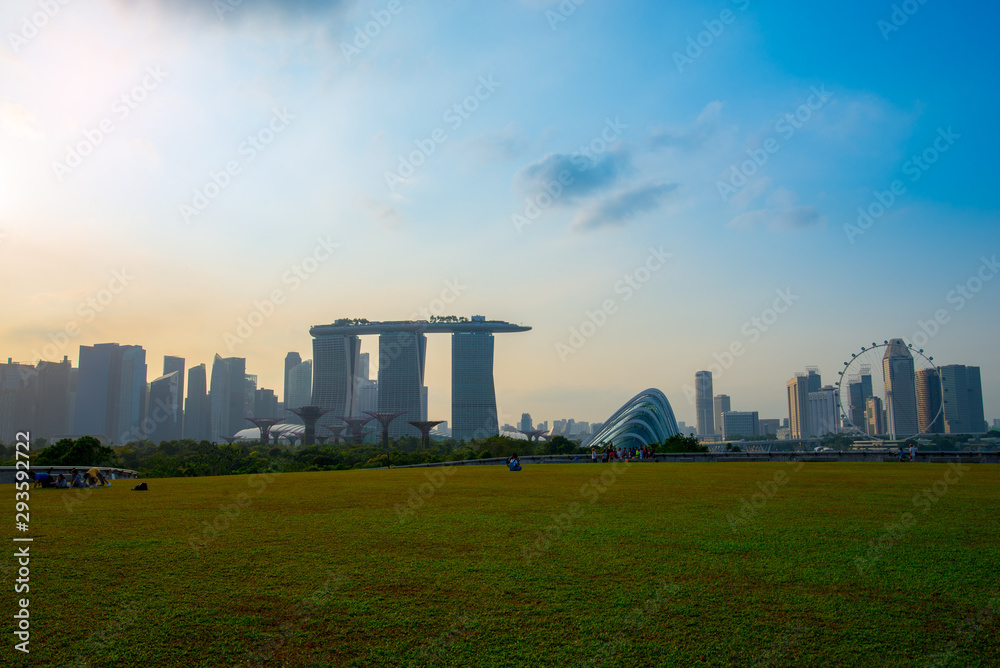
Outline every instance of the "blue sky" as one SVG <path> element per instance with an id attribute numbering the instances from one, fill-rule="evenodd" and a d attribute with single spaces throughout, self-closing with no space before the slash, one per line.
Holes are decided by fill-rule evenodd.
<path id="1" fill-rule="evenodd" d="M 1000 357 L 996 345 L 1000 283 L 990 261 L 1000 250 L 992 180 L 998 153 L 995 7 L 928 0 L 890 32 L 894 3 L 620 2 L 399 2 L 315 2 L 244 2 L 219 16 L 212 2 L 102 2 L 66 4 L 42 22 L 36 2 L 8 1 L 0 11 L 0 272 L 8 289 L 1 335 L 7 355 L 22 360 L 77 354 L 78 345 L 112 341 L 145 345 L 154 371 L 165 353 L 209 363 L 213 354 L 245 356 L 264 386 L 280 387 L 281 361 L 289 349 L 311 357 L 308 327 L 343 317 L 402 319 L 451 301 L 441 314 L 478 315 L 530 324 L 533 332 L 499 339 L 496 376 L 502 421 L 513 422 L 526 410 L 539 421 L 570 417 L 598 422 L 646 386 L 664 390 L 682 421 L 695 419 L 683 387 L 735 342 L 746 350 L 716 378 L 715 390 L 733 396 L 733 408 L 786 418 L 784 383 L 797 369 L 817 364 L 828 382 L 861 343 L 914 334 L 940 310 L 947 320 L 923 346 L 940 362 L 982 365 L 987 418 L 1000 417 Z M 449 344 L 441 337 L 430 341 L 427 373 L 433 418 L 450 418 Z M 745 325 L 772 306 L 779 290 L 795 297 L 766 331 Z M 978 276 L 991 276 L 960 308 L 952 291 Z M 879 211 L 878 193 L 889 206 L 864 229 L 856 227 L 859 207 Z M 81 146 L 89 153 L 67 170 L 70 151 Z M 921 168 L 912 160 L 927 151 L 934 162 Z M 112 130 L 87 147 L 102 122 Z M 259 323 L 241 336 L 240 319 Z M 354 41 L 367 24 L 374 37 Z"/>

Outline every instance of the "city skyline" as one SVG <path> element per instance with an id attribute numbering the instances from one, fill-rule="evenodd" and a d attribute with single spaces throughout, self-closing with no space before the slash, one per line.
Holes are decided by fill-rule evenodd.
<path id="1" fill-rule="evenodd" d="M 897 31 L 878 28 L 892 9 L 858 1 L 832 7 L 774 3 L 577 4 L 570 16 L 546 0 L 429 9 L 407 4 L 370 38 L 358 38 L 385 4 L 244 3 L 220 17 L 210 4 L 102 0 L 65 5 L 29 38 L 21 34 L 38 4 L 15 0 L 0 8 L 0 29 L 21 38 L 0 46 L 0 278 L 11 288 L 0 336 L 5 356 L 23 362 L 78 360 L 79 347 L 115 342 L 143 346 L 152 381 L 164 355 L 183 357 L 189 368 L 221 358 L 244 358 L 261 386 L 285 394 L 282 359 L 290 350 L 312 358 L 309 327 L 348 314 L 383 319 L 478 313 L 533 327 L 496 348 L 494 371 L 499 422 L 515 424 L 520 414 L 600 422 L 646 387 L 664 391 L 680 422 L 697 423 L 688 391 L 697 370 L 713 370 L 714 392 L 766 419 L 787 416 L 786 381 L 794 371 L 815 364 L 829 380 L 860 345 L 900 337 L 933 355 L 937 364 L 981 367 L 986 420 L 1000 417 L 1000 353 L 992 341 L 1000 305 L 1000 231 L 989 175 L 1000 141 L 994 129 L 993 6 L 925 5 Z M 450 342 L 428 338 L 426 377 L 432 419 L 451 415 Z M 376 373 L 377 340 L 360 337 Z M 818 37 L 806 25 L 830 27 Z"/>

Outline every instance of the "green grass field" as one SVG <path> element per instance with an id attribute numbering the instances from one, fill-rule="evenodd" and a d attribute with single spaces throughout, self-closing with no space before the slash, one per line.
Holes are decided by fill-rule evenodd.
<path id="1" fill-rule="evenodd" d="M 31 497 L 31 655 L 13 651 L 14 635 L 0 651 L 0 664 L 42 666 L 671 666 L 1000 666 L 1000 466 L 970 465 L 961 471 L 942 464 L 635 464 L 614 469 L 608 465 L 532 465 L 515 474 L 499 466 L 385 470 L 148 480 L 150 492 L 131 492 L 132 481 L 120 481 L 78 499 L 76 490 L 35 490 Z M 3 561 L 6 626 L 11 628 L 16 567 L 9 551 Z"/>

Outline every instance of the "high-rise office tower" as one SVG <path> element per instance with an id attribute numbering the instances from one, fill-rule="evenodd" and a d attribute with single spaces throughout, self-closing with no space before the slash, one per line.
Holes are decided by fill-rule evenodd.
<path id="1" fill-rule="evenodd" d="M 205 363 L 191 368 L 188 372 L 187 395 L 183 428 L 183 434 L 184 438 L 198 441 L 211 439 L 211 409 L 208 397 L 207 369 Z"/>
<path id="2" fill-rule="evenodd" d="M 182 376 L 182 371 L 175 370 L 158 377 L 149 383 L 149 398 L 148 419 L 145 424 L 146 430 L 145 437 L 155 443 L 179 439 L 182 435 L 177 428 L 181 424 L 176 415 L 180 412 L 181 399 L 180 388 Z"/>
<path id="3" fill-rule="evenodd" d="M 68 358 L 64 356 L 63 362 L 40 361 L 36 367 L 37 377 L 37 398 L 35 408 L 35 426 L 32 434 L 34 438 L 45 438 L 50 441 L 72 433 L 73 415 L 71 411 L 72 385 L 74 370 Z"/>
<path id="4" fill-rule="evenodd" d="M 821 391 L 822 387 L 821 376 L 818 367 L 810 366 L 806 368 L 806 374 L 808 381 L 808 392 L 814 392 Z"/>
<path id="5" fill-rule="evenodd" d="M 897 338 L 890 341 L 883 356 L 883 373 L 886 394 L 885 407 L 887 419 L 886 431 L 893 438 L 908 438 L 919 433 L 913 356 L 902 339 Z"/>
<path id="6" fill-rule="evenodd" d="M 944 421 L 942 411 L 942 397 L 940 376 L 935 368 L 928 368 L 915 371 L 915 388 L 917 403 L 919 433 L 932 434 L 944 433 Z"/>
<path id="7" fill-rule="evenodd" d="M 36 369 L 33 365 L 16 363 L 9 358 L 6 364 L 0 364 L 0 441 L 11 443 L 17 441 L 17 433 L 25 431 L 33 431 L 35 421 L 35 395 L 38 381 Z"/>
<path id="8" fill-rule="evenodd" d="M 418 331 L 400 331 L 379 334 L 378 404 L 378 412 L 398 412 L 403 413 L 389 425 L 389 435 L 394 438 L 405 435 L 420 437 L 420 432 L 407 422 L 420 420 L 422 412 L 421 390 L 424 385 L 424 374 L 426 355 L 426 336 Z"/>
<path id="9" fill-rule="evenodd" d="M 374 412 L 378 410 L 378 385 L 377 381 L 371 380 L 364 380 L 358 390 L 355 402 L 355 412 L 356 416 L 362 416 L 369 412 Z"/>
<path id="10" fill-rule="evenodd" d="M 494 349 L 494 335 L 488 331 L 456 332 L 452 335 L 452 432 L 455 439 L 485 438 L 499 433 L 499 429 L 493 371 Z"/>
<path id="11" fill-rule="evenodd" d="M 731 411 L 731 398 L 727 395 L 721 394 L 715 396 L 713 401 L 714 413 L 714 425 L 716 434 L 724 434 L 722 414 Z"/>
<path id="12" fill-rule="evenodd" d="M 723 439 L 730 440 L 737 436 L 744 437 L 759 436 L 759 413 L 756 411 L 727 411 L 722 414 L 721 419 L 723 427 Z"/>
<path id="13" fill-rule="evenodd" d="M 882 401 L 879 397 L 874 396 L 867 398 L 865 414 L 866 424 L 866 433 L 872 436 L 884 435 L 886 433 L 885 424 L 885 412 Z"/>
<path id="14" fill-rule="evenodd" d="M 291 370 L 303 362 L 298 352 L 288 352 L 284 360 L 284 372 L 282 394 L 281 398 L 285 408 L 295 408 L 299 407 L 289 403 L 289 396 L 290 390 L 289 385 L 290 381 L 289 376 Z"/>
<path id="15" fill-rule="evenodd" d="M 715 435 L 712 373 L 709 371 L 698 371 L 695 375 L 695 404 L 698 435 Z"/>
<path id="16" fill-rule="evenodd" d="M 287 409 L 297 409 L 312 405 L 312 360 L 306 360 L 289 370 L 286 388 L 285 404 Z M 301 419 L 293 413 L 286 412 L 282 415 L 288 423 L 301 423 Z"/>
<path id="17" fill-rule="evenodd" d="M 355 379 L 357 374 L 361 343 L 358 336 L 341 334 L 313 338 L 313 387 L 311 404 L 324 409 L 331 409 L 330 418 L 321 420 L 325 424 L 332 424 L 339 417 L 348 417 L 354 414 L 353 398 Z M 386 361 L 389 366 L 393 366 L 394 361 L 390 355 Z M 383 350 L 382 336 L 380 337 L 380 360 Z M 416 397 L 419 402 L 419 389 Z"/>
<path id="18" fill-rule="evenodd" d="M 210 393 L 209 395 L 211 428 L 211 439 L 216 442 L 232 436 L 246 427 L 247 407 L 247 381 L 244 358 L 223 358 L 216 353 L 212 367 Z"/>
<path id="19" fill-rule="evenodd" d="M 279 403 L 276 395 L 273 390 L 266 388 L 259 388 L 255 390 L 254 396 L 253 417 L 258 418 L 279 418 L 283 417 L 282 412 L 279 408 Z"/>
<path id="20" fill-rule="evenodd" d="M 868 398 L 873 395 L 870 367 L 866 365 L 862 365 L 858 376 L 850 378 L 848 384 L 850 407 L 848 416 L 853 425 L 860 430 L 866 430 L 865 413 Z"/>
<path id="21" fill-rule="evenodd" d="M 167 375 L 173 372 L 177 372 L 178 376 L 178 385 L 177 402 L 172 412 L 174 424 L 172 428 L 173 439 L 179 439 L 183 437 L 183 429 L 185 386 L 185 359 L 180 357 L 170 356 L 164 356 L 163 375 Z"/>
<path id="22" fill-rule="evenodd" d="M 802 373 L 797 373 L 795 377 L 786 382 L 786 388 L 789 411 L 789 435 L 791 439 L 811 438 L 812 430 L 809 420 L 809 377 Z"/>
<path id="23" fill-rule="evenodd" d="M 839 432 L 839 414 L 837 408 L 837 399 L 835 387 L 829 386 L 824 386 L 819 391 L 809 392 L 808 397 L 810 436 L 817 438 Z"/>
<path id="24" fill-rule="evenodd" d="M 147 371 L 144 348 L 137 346 L 122 346 L 114 343 L 80 346 L 80 355 L 75 424 L 74 430 L 77 434 L 101 437 L 113 443 L 123 443 L 143 436 L 142 423 L 145 417 L 147 384 Z"/>
<path id="25" fill-rule="evenodd" d="M 980 367 L 956 365 L 939 366 L 942 389 L 942 400 L 944 412 L 944 427 L 946 433 L 956 433 L 977 434 L 987 432 L 987 427 L 984 412 Z"/>
<path id="26" fill-rule="evenodd" d="M 778 419 L 759 419 L 758 435 L 775 435 L 780 427 L 782 422 Z"/>
<path id="27" fill-rule="evenodd" d="M 534 429 L 532 419 L 530 413 L 523 413 L 519 425 L 519 429 L 523 431 L 531 431 Z"/>
<path id="28" fill-rule="evenodd" d="M 358 357 L 358 364 L 356 376 L 363 380 L 370 380 L 370 353 L 360 353 Z"/>
<path id="29" fill-rule="evenodd" d="M 145 350 L 140 346 L 121 346 L 121 384 L 119 418 L 117 431 L 112 436 L 112 443 L 122 443 L 143 438 L 145 434 L 144 424 L 147 407 L 147 367 L 145 359 Z"/>

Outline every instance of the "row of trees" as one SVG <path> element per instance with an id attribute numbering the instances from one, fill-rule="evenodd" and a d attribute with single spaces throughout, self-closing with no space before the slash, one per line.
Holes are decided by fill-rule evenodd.
<path id="1" fill-rule="evenodd" d="M 216 443 L 186 439 L 160 442 L 134 441 L 115 449 L 102 446 L 97 439 L 88 436 L 75 439 L 63 439 L 42 449 L 32 457 L 32 467 L 61 466 L 113 466 L 135 470 L 147 477 L 173 477 L 245 474 L 270 471 L 311 471 L 386 467 L 388 454 L 378 444 L 319 444 L 308 447 L 268 444 L 258 442 Z M 390 443 L 392 465 L 401 465 L 497 457 L 506 458 L 513 454 L 526 455 L 574 454 L 589 458 L 590 448 L 584 449 L 575 442 L 558 435 L 546 441 L 534 442 L 499 436 L 467 441 L 433 441 L 428 449 L 423 449 L 419 438 L 403 437 Z M 654 448 L 660 452 L 702 452 L 708 450 L 691 437 L 675 436 Z M 3 457 L 6 465 L 13 465 L 13 449 L 3 447 Z M 36 448 L 46 444 L 36 443 Z"/>

